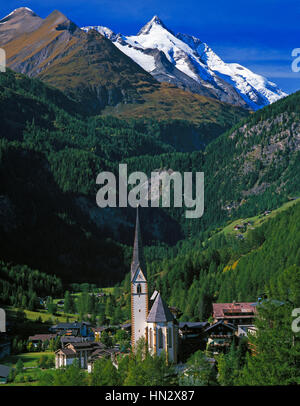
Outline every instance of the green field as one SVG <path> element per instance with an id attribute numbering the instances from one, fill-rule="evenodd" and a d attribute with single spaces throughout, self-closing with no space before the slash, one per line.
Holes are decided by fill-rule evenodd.
<path id="1" fill-rule="evenodd" d="M 296 199 L 298 200 L 293 200 L 283 204 L 282 206 L 277 209 L 273 210 L 269 215 L 265 216 L 262 214 L 252 217 L 244 218 L 236 220 L 232 222 L 222 229 L 223 230 L 218 232 L 221 233 L 225 233 L 223 234 L 228 235 L 230 234 L 235 235 L 241 233 L 241 231 L 237 231 L 233 229 L 237 225 L 249 222 L 253 223 L 251 227 L 247 226 L 247 231 L 244 232 L 243 235 L 246 236 L 248 231 L 252 227 L 255 228 L 261 225 L 265 222 L 274 217 L 281 212 L 299 203 L 300 203 L 300 198 Z"/>
<path id="2" fill-rule="evenodd" d="M 60 322 L 66 322 L 68 318 L 69 322 L 71 322 L 77 320 L 77 316 L 73 314 L 68 314 L 64 313 L 58 308 L 57 314 L 53 315 L 52 315 L 46 311 L 47 310 L 42 309 L 35 311 L 27 310 L 16 308 L 7 305 L 6 309 L 7 313 L 12 317 L 19 311 L 24 311 L 24 312 L 26 316 L 27 320 L 34 321 L 35 321 L 40 318 L 42 322 L 46 322 L 51 320 L 51 323 L 54 323 L 57 319 L 59 323 Z"/>
<path id="3" fill-rule="evenodd" d="M 23 360 L 24 368 L 32 368 L 37 367 L 37 362 L 42 355 L 52 355 L 55 353 L 48 351 L 44 352 L 37 352 L 23 353 L 16 355 L 10 355 L 4 358 L 1 362 L 3 364 L 14 368 L 19 359 Z"/>
<path id="4" fill-rule="evenodd" d="M 21 374 L 24 378 L 25 382 L 18 382 L 18 378 L 15 382 L 11 382 L 2 386 L 35 386 L 39 384 L 38 382 L 40 373 L 44 371 L 37 366 L 38 361 L 41 356 L 45 355 L 49 356 L 54 354 L 53 352 L 47 351 L 45 352 L 36 352 L 24 353 L 16 355 L 11 355 L 4 358 L 1 362 L 3 364 L 15 368 L 17 363 L 20 358 L 24 365 L 24 369 Z"/>

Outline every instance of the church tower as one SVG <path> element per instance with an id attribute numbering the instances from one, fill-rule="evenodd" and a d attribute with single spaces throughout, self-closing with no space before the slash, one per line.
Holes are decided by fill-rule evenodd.
<path id="1" fill-rule="evenodd" d="M 142 245 L 140 229 L 138 208 L 137 207 L 136 224 L 134 242 L 132 263 L 131 264 L 131 340 L 131 344 L 133 349 L 140 337 L 144 337 L 147 342 L 147 332 L 148 300 L 148 288 L 146 271 L 146 267 L 144 259 Z"/>

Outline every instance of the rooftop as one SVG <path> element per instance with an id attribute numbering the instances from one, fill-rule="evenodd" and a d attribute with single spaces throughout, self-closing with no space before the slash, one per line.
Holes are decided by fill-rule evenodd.
<path id="1" fill-rule="evenodd" d="M 256 303 L 254 302 L 234 302 L 232 303 L 213 303 L 213 317 L 216 318 L 223 318 L 227 316 L 232 317 L 234 317 L 235 312 L 236 313 L 240 313 L 242 317 L 243 313 L 252 313 L 254 314 L 256 311 Z"/>
<path id="2" fill-rule="evenodd" d="M 10 371 L 10 367 L 4 365 L 0 365 L 0 377 L 4 378 L 2 377 L 7 378 L 8 376 Z"/>
<path id="3" fill-rule="evenodd" d="M 147 321 L 148 322 L 164 322 L 173 321 L 174 317 L 166 304 L 161 297 L 160 293 L 158 293 L 151 309 L 148 316 Z"/>
<path id="4" fill-rule="evenodd" d="M 230 323 L 226 323 L 222 320 L 219 320 L 219 321 L 211 325 L 205 329 L 205 332 L 209 332 L 215 329 L 216 327 L 221 326 L 226 327 L 231 330 L 235 330 L 237 329 L 235 325 Z"/>

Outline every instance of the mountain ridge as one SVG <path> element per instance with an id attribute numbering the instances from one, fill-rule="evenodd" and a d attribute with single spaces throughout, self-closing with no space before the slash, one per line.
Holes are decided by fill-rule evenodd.
<path id="1" fill-rule="evenodd" d="M 2 46 L 6 49 L 8 67 L 19 73 L 38 78 L 62 91 L 82 107 L 82 112 L 88 115 L 101 114 L 107 114 L 106 109 L 109 109 L 109 114 L 123 117 L 131 117 L 135 114 L 139 117 L 175 120 L 179 118 L 184 119 L 196 126 L 201 122 L 208 128 L 192 129 L 188 137 L 196 139 L 194 145 L 200 146 L 197 138 L 205 138 L 209 142 L 208 131 L 212 133 L 211 139 L 216 137 L 248 113 L 244 110 L 208 97 L 209 93 L 202 97 L 188 91 L 184 92 L 176 86 L 159 82 L 139 65 L 121 51 L 109 40 L 95 30 L 83 31 L 73 22 L 58 10 L 54 10 L 48 17 L 42 20 L 37 29 L 29 32 L 19 33 L 7 43 Z M 169 63 L 161 52 L 162 59 L 161 64 Z M 182 106 L 187 115 L 182 115 Z"/>
<path id="2" fill-rule="evenodd" d="M 95 29 L 110 40 L 123 52 L 133 59 L 158 80 L 172 83 L 182 88 L 187 89 L 199 94 L 208 95 L 229 103 L 256 110 L 287 95 L 272 82 L 261 76 L 238 64 L 227 64 L 206 44 L 196 37 L 185 34 L 176 34 L 166 26 L 158 16 L 154 16 L 136 35 L 127 36 L 120 34 L 116 34 L 108 28 L 100 26 L 82 27 L 84 31 Z M 168 66 L 161 66 L 157 62 L 159 52 L 163 52 L 168 62 L 173 66 L 173 70 Z M 174 67 L 181 72 L 181 76 L 175 71 Z"/>

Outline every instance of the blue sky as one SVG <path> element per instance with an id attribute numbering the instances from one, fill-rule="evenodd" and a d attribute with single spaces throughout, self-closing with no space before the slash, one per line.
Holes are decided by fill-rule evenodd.
<path id="1" fill-rule="evenodd" d="M 145 2 L 138 0 L 121 1 L 117 0 L 49 0 L 37 1 L 7 0 L 0 3 L 0 14 L 1 18 L 10 13 L 13 9 L 23 6 L 29 7 L 42 17 L 46 17 L 54 9 L 60 10 L 78 25 L 104 25 L 110 27 L 113 31 L 127 34 L 135 34 L 148 21 L 156 14 L 160 17 L 169 28 L 176 32 L 182 32 L 196 36 L 208 44 L 227 62 L 235 62 L 240 63 L 257 73 L 264 75 L 276 83 L 284 90 L 289 93 L 300 89 L 300 72 L 296 73 L 291 70 L 292 57 L 291 53 L 294 48 L 300 48 L 300 0 L 229 0 L 225 1 L 217 0 L 210 1 L 194 0 L 177 1 L 163 0 L 149 0 Z"/>

